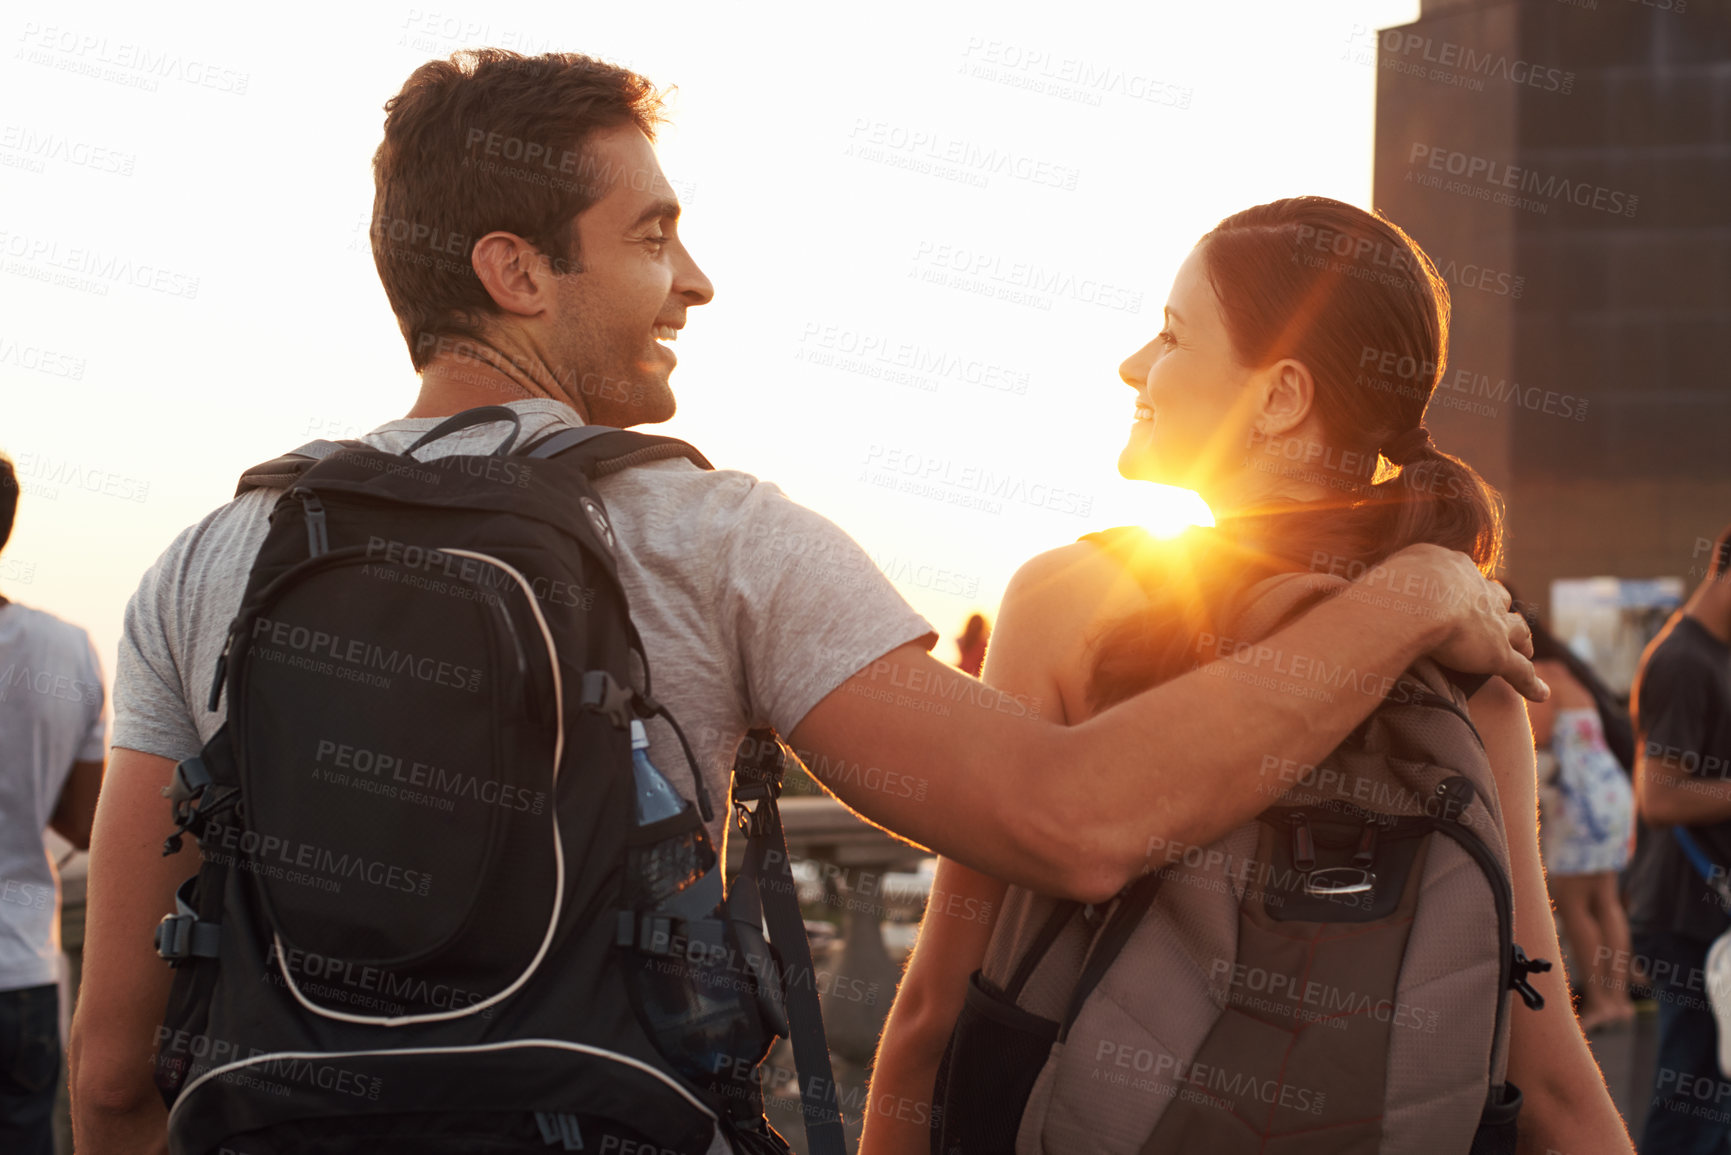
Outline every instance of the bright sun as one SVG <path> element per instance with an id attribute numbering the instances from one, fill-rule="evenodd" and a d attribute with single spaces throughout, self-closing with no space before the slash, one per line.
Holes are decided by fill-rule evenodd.
<path id="1" fill-rule="evenodd" d="M 1165 539 L 1176 537 L 1192 525 L 1211 526 L 1215 524 L 1213 516 L 1204 500 L 1194 491 L 1177 487 L 1148 483 L 1148 492 L 1144 498 L 1145 508 L 1140 520 L 1143 527 L 1156 538 Z"/>

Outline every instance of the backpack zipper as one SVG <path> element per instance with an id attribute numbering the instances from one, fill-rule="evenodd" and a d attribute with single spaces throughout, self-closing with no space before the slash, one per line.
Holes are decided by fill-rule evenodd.
<path id="1" fill-rule="evenodd" d="M 308 537 L 309 557 L 320 557 L 329 551 L 326 515 L 322 502 L 312 490 L 303 486 L 297 486 L 289 491 L 301 504 L 305 518 Z"/>

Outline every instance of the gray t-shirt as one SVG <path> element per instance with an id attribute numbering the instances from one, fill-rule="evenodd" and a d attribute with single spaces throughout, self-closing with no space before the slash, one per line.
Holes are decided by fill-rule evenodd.
<path id="1" fill-rule="evenodd" d="M 776 486 L 735 470 L 704 471 L 681 458 L 621 471 L 596 483 L 614 528 L 620 577 L 644 644 L 657 699 L 669 707 L 690 742 L 717 811 L 708 832 L 720 848 L 734 752 L 748 728 L 768 724 L 788 737 L 811 707 L 869 662 L 912 640 L 932 646 L 937 636 L 841 528 L 786 497 Z M 143 578 L 126 611 L 115 685 L 115 745 L 178 760 L 196 754 L 224 720 L 206 708 L 216 662 L 280 490 L 255 490 L 216 510 L 180 535 Z M 649 723 L 651 759 L 684 795 L 692 797 L 689 771 L 671 726 L 656 718 Z M 572 408 L 538 398 L 509 403 L 523 421 L 520 442 L 555 426 L 582 424 Z M 491 451 L 503 433 L 497 423 L 453 434 L 418 451 L 420 457 Z M 435 418 L 387 422 L 363 440 L 397 453 L 438 423 Z"/>
<path id="2" fill-rule="evenodd" d="M 44 834 L 74 762 L 103 760 L 105 754 L 106 704 L 100 667 L 86 631 L 45 612 L 11 602 L 0 607 L 0 992 L 56 982 L 58 945 L 54 931 L 58 912 L 57 881 L 44 844 Z"/>

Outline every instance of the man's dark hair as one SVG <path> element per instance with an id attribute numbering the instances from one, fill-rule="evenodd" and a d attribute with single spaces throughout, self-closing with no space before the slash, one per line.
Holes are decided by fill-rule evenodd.
<path id="1" fill-rule="evenodd" d="M 1727 526 L 1715 541 L 1709 564 L 1708 577 L 1713 580 L 1724 580 L 1731 571 L 1731 526 Z"/>
<path id="2" fill-rule="evenodd" d="M 19 492 L 19 486 L 13 462 L 5 453 L 0 452 L 0 549 L 4 549 L 9 540 L 14 525 Z"/>
<path id="3" fill-rule="evenodd" d="M 418 67 L 397 95 L 387 101 L 384 138 L 374 156 L 375 196 L 371 235 L 375 263 L 417 371 L 425 366 L 445 339 L 470 340 L 481 336 L 483 320 L 497 310 L 469 261 L 476 241 L 497 229 L 522 236 L 550 256 L 559 271 L 581 272 L 574 224 L 576 216 L 604 196 L 621 174 L 605 171 L 589 151 L 590 138 L 598 131 L 632 124 L 652 138 L 663 115 L 662 97 L 647 79 L 622 68 L 575 53 L 551 53 L 530 57 L 500 49 L 466 50 Z"/>

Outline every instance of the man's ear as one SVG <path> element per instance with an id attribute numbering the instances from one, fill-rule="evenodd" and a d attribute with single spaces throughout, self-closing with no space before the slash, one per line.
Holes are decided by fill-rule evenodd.
<path id="1" fill-rule="evenodd" d="M 496 306 L 503 312 L 528 317 L 546 311 L 553 278 L 559 274 L 548 256 L 527 240 L 515 234 L 503 231 L 494 231 L 482 237 L 475 245 L 471 257 L 472 267 Z"/>
<path id="2" fill-rule="evenodd" d="M 1314 403 L 1315 385 L 1311 372 L 1302 362 L 1288 358 L 1276 362 L 1257 377 L 1260 409 L 1255 418 L 1256 429 L 1265 437 L 1274 438 L 1288 435 L 1304 423 L 1310 414 Z"/>

